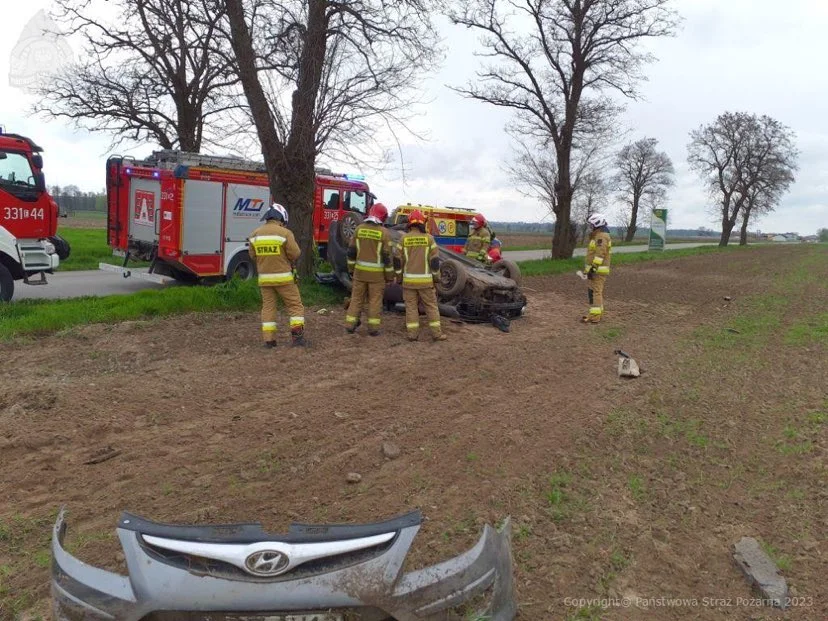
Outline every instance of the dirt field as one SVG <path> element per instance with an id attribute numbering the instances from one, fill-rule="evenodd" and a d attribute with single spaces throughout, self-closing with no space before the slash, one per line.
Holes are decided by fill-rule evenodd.
<path id="1" fill-rule="evenodd" d="M 107 225 L 107 221 L 106 214 L 102 212 L 95 212 L 89 213 L 79 212 L 60 219 L 58 223 L 58 227 L 65 227 L 89 229 L 105 229 Z"/>
<path id="2" fill-rule="evenodd" d="M 824 246 L 753 249 L 615 269 L 607 287 L 607 320 L 599 327 L 576 323 L 585 308 L 583 284 L 570 275 L 528 280 L 529 312 L 506 335 L 489 326 L 447 324 L 448 342 L 405 343 L 402 317 L 386 315 L 382 338 L 344 335 L 341 308 L 325 316 L 309 312 L 310 349 L 300 352 L 281 346 L 274 352 L 259 348 L 257 315 L 197 316 L 76 329 L 62 335 L 5 345 L 0 409 L 0 619 L 48 610 L 48 531 L 60 503 L 70 509 L 69 548 L 84 560 L 118 570 L 114 525 L 121 510 L 128 509 L 155 520 L 181 522 L 260 520 L 272 531 L 284 530 L 291 520 L 339 522 L 374 521 L 420 507 L 428 518 L 415 543 L 415 567 L 440 560 L 472 546 L 485 522 L 496 523 L 511 514 L 520 619 L 658 620 L 787 619 L 814 621 L 828 618 L 828 589 L 825 578 L 828 532 L 826 344 L 811 323 L 828 302 L 828 254 Z M 744 535 L 759 538 L 778 561 L 800 605 L 784 613 L 736 602 L 753 594 L 731 560 L 731 545 Z M 620 597 L 697 599 L 697 604 L 599 607 L 577 599 Z M 645 369 L 641 378 L 625 381 L 616 377 L 616 347 L 631 353 Z M 122 453 L 96 466 L 83 463 L 108 446 Z M 382 442 L 395 442 L 403 454 L 393 461 L 382 457 Z M 359 485 L 345 482 L 348 471 L 362 474 Z M 731 599 L 731 604 L 705 605 L 703 598 Z"/>
<path id="3" fill-rule="evenodd" d="M 504 250 L 525 247 L 551 248 L 552 240 L 551 234 L 546 235 L 540 234 L 535 234 L 499 233 L 498 237 L 502 242 Z"/>

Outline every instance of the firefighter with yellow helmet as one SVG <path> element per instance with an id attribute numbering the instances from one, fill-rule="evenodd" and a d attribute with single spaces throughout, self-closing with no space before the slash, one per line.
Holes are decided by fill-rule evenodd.
<path id="1" fill-rule="evenodd" d="M 300 250 L 293 233 L 286 226 L 288 222 L 288 214 L 286 208 L 275 202 L 260 219 L 266 223 L 254 230 L 249 239 L 249 254 L 256 263 L 262 300 L 261 318 L 263 339 L 266 347 L 276 347 L 277 315 L 277 297 L 281 298 L 289 315 L 291 337 L 293 346 L 304 346 L 304 309 L 296 280 L 294 265 L 300 255 Z"/>
<path id="2" fill-rule="evenodd" d="M 427 233 L 425 228 L 426 220 L 421 210 L 413 210 L 408 216 L 407 231 L 402 236 L 395 248 L 394 267 L 397 277 L 402 283 L 406 320 L 407 337 L 409 341 L 416 341 L 419 337 L 420 322 L 419 317 L 419 303 L 423 304 L 429 327 L 434 341 L 444 341 L 447 337 L 442 332 L 439 311 L 434 283 L 439 269 L 438 248 L 433 236 Z"/>
<path id="3" fill-rule="evenodd" d="M 585 262 L 585 273 L 588 279 L 588 287 L 589 313 L 581 319 L 585 323 L 597 323 L 601 321 L 604 308 L 603 302 L 604 298 L 603 293 L 606 280 L 610 272 L 611 250 L 612 244 L 606 217 L 601 214 L 596 213 L 589 216 L 587 220 L 590 230 L 589 242 Z"/>
<path id="4" fill-rule="evenodd" d="M 386 282 L 394 280 L 394 272 L 391 261 L 392 247 L 392 239 L 387 229 L 382 227 L 388 216 L 388 210 L 382 203 L 376 203 L 370 208 L 366 221 L 357 227 L 348 249 L 348 268 L 352 276 L 352 290 L 349 307 L 346 314 L 346 331 L 352 335 L 360 324 L 360 315 L 367 295 L 368 334 L 376 337 L 379 333 L 382 304 Z"/>

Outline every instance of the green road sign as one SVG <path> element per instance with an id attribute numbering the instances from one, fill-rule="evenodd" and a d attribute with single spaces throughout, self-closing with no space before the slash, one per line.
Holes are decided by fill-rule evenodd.
<path id="1" fill-rule="evenodd" d="M 666 242 L 667 218 L 667 209 L 654 209 L 652 213 L 649 241 L 649 250 L 664 250 Z"/>

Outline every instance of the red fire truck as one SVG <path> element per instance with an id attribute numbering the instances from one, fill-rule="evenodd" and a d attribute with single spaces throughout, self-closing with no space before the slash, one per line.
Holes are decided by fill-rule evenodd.
<path id="1" fill-rule="evenodd" d="M 191 281 L 208 278 L 252 277 L 254 270 L 247 249 L 247 239 L 272 201 L 263 164 L 232 157 L 211 156 L 163 149 L 155 152 L 144 161 L 112 156 L 107 162 L 108 241 L 115 255 L 124 257 L 123 267 L 101 264 L 99 268 L 166 283 L 170 278 Z M 325 169 L 317 169 L 313 218 L 314 238 L 324 259 L 326 253 L 330 223 L 338 220 L 348 211 L 365 215 L 374 198 L 363 178 L 357 175 L 337 174 Z M 149 273 L 132 271 L 127 266 L 130 259 L 151 261 Z"/>
<path id="2" fill-rule="evenodd" d="M 60 263 L 54 244 L 49 240 L 56 235 L 58 220 L 58 206 L 46 190 L 43 166 L 42 149 L 28 138 L 15 134 L 6 134 L 0 127 L 0 302 L 6 302 L 12 299 L 15 281 L 20 280 L 27 284 L 37 285 L 46 284 L 45 273 L 51 273 Z M 39 279 L 31 280 L 39 274 Z"/>

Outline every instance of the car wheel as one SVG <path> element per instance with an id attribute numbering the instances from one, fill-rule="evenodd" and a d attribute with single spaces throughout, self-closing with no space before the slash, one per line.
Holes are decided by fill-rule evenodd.
<path id="1" fill-rule="evenodd" d="M 61 261 L 65 261 L 70 256 L 71 248 L 69 242 L 57 234 L 56 236 L 50 238 L 50 241 L 54 244 L 56 253 Z"/>
<path id="2" fill-rule="evenodd" d="M 339 222 L 337 229 L 338 240 L 343 248 L 347 249 L 352 239 L 354 238 L 357 226 L 363 222 L 362 215 L 348 211 Z"/>
<path id="3" fill-rule="evenodd" d="M 255 267 L 251 258 L 248 252 L 243 251 L 236 254 L 231 260 L 226 272 L 226 279 L 229 280 L 235 277 L 245 280 L 251 279 L 255 274 Z"/>
<path id="4" fill-rule="evenodd" d="M 439 277 L 435 285 L 438 293 L 443 297 L 450 298 L 455 296 L 462 292 L 465 287 L 467 279 L 467 275 L 463 266 L 459 262 L 452 259 L 446 259 L 441 264 L 439 270 Z"/>
<path id="5" fill-rule="evenodd" d="M 4 265 L 0 264 L 0 302 L 9 302 L 12 298 L 14 291 L 14 280 L 12 274 Z"/>
<path id="6" fill-rule="evenodd" d="M 504 259 L 501 259 L 493 264 L 491 268 L 492 271 L 502 274 L 503 276 L 512 280 L 519 286 L 522 284 L 522 277 L 520 269 L 516 263 L 512 261 Z"/>

